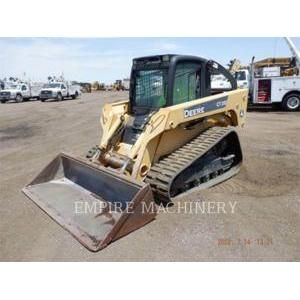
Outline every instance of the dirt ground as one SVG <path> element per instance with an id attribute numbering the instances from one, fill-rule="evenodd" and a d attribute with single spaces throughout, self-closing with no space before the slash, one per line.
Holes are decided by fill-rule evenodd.
<path id="1" fill-rule="evenodd" d="M 99 123 L 99 118 L 102 106 L 106 102 L 127 98 L 127 92 L 102 92 L 83 95 L 80 99 L 60 102 L 44 102 L 9 103 L 0 105 L 0 261 L 7 261 L 300 261 L 300 250 L 300 113 L 287 113 L 268 110 L 256 110 L 248 112 L 246 128 L 239 130 L 244 154 L 244 162 L 241 172 L 233 178 L 219 185 L 204 191 L 195 191 L 184 197 L 178 197 L 168 213 L 160 211 L 155 221 L 119 240 L 97 253 L 89 252 L 68 233 L 53 221 L 21 192 L 22 187 L 27 183 L 55 156 L 62 151 L 71 152 L 77 155 L 84 155 L 89 148 L 97 143 L 101 135 Z M 217 210 L 215 206 L 210 212 L 195 210 L 193 204 L 198 203 L 216 205 L 217 201 L 225 204 L 224 210 Z M 184 204 L 192 208 L 184 213 Z"/>

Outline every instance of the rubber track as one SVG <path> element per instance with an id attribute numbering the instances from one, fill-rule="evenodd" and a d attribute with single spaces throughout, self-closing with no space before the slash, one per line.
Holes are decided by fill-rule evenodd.
<path id="1" fill-rule="evenodd" d="M 198 159 L 205 154 L 218 143 L 227 135 L 235 129 L 228 127 L 217 127 L 215 126 L 204 131 L 190 142 L 179 148 L 152 166 L 147 176 L 145 181 L 150 184 L 154 194 L 165 201 L 170 201 L 170 187 L 173 181 L 178 174 L 183 171 Z"/>

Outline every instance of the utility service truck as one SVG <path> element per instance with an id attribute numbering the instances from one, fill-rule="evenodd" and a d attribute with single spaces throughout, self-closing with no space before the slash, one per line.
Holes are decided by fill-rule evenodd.
<path id="1" fill-rule="evenodd" d="M 0 97 L 1 103 L 5 103 L 8 101 L 12 100 L 18 102 L 20 102 L 27 101 L 31 99 L 38 99 L 41 87 L 41 84 L 20 83 L 12 83 L 14 84 L 9 84 L 5 89 L 0 91 Z"/>
<path id="2" fill-rule="evenodd" d="M 248 69 L 241 69 L 237 71 L 236 71 L 234 75 L 235 75 L 235 80 L 236 78 L 238 88 L 249 88 L 250 82 L 250 73 Z"/>
<path id="3" fill-rule="evenodd" d="M 251 67 L 251 75 L 248 81 L 251 101 L 251 104 L 272 104 L 273 106 L 277 106 L 286 111 L 297 111 L 300 107 L 300 78 L 299 74 L 300 56 L 299 52 L 293 43 L 289 38 L 285 38 L 286 41 L 292 53 L 292 58 L 270 58 L 255 62 L 252 62 Z"/>
<path id="4" fill-rule="evenodd" d="M 71 84 L 68 82 L 51 82 L 49 83 L 44 85 L 43 89 L 41 89 L 39 97 L 39 99 L 43 102 L 49 99 L 56 99 L 57 101 L 61 101 L 65 99 L 66 98 L 70 98 L 74 99 L 78 98 L 81 94 L 81 88 L 79 85 L 75 85 Z"/>

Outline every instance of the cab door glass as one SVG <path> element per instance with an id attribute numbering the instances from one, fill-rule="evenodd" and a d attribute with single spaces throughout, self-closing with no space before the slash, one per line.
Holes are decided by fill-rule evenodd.
<path id="1" fill-rule="evenodd" d="M 22 91 L 26 91 L 27 90 L 26 86 L 22 86 Z"/>
<path id="2" fill-rule="evenodd" d="M 174 83 L 173 98 L 173 104 L 178 104 L 186 102 L 200 98 L 200 77 L 201 65 L 194 63 L 179 63 L 176 68 Z"/>

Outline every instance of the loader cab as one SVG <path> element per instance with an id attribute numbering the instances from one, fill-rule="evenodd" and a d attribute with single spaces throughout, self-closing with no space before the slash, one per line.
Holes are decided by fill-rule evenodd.
<path id="1" fill-rule="evenodd" d="M 134 59 L 131 73 L 130 86 L 130 106 L 132 112 L 152 110 L 157 110 L 160 108 L 179 104 L 237 88 L 235 79 L 226 69 L 216 62 L 199 57 L 180 55 L 169 54 L 138 58 Z M 220 75 L 224 77 L 225 86 L 215 87 L 212 84 L 213 76 Z"/>

